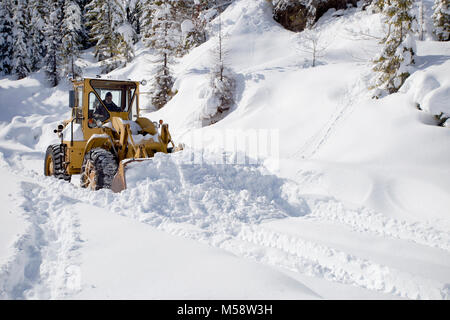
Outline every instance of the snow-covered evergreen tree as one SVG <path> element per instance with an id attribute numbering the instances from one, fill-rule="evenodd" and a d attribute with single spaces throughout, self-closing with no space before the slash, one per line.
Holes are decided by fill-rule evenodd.
<path id="1" fill-rule="evenodd" d="M 42 63 L 43 59 L 46 55 L 47 50 L 45 33 L 46 21 L 49 15 L 48 4 L 48 0 L 43 1 L 31 1 L 29 6 L 30 18 L 30 42 L 29 42 L 31 53 L 31 59 L 32 71 L 38 70 L 42 67 Z"/>
<path id="2" fill-rule="evenodd" d="M 152 0 L 143 0 L 142 7 L 142 19 L 141 32 L 144 42 L 147 46 L 151 46 L 147 39 L 151 37 L 150 36 L 152 32 L 152 22 L 155 9 L 154 2 L 156 1 Z"/>
<path id="3" fill-rule="evenodd" d="M 171 90 L 173 83 L 173 79 L 170 73 L 169 64 L 172 57 L 176 54 L 181 42 L 180 22 L 177 19 L 177 7 L 181 4 L 176 0 L 168 0 L 163 2 L 156 0 L 148 0 L 145 4 L 145 10 L 149 11 L 145 18 L 145 23 L 144 44 L 155 49 L 159 57 L 159 65 L 154 76 L 152 104 L 157 108 L 160 108 L 166 104 L 172 94 Z"/>
<path id="4" fill-rule="evenodd" d="M 435 3 L 433 7 L 434 12 L 432 16 L 433 21 L 434 25 L 434 33 L 439 41 L 450 41 L 450 0 L 435 0 Z"/>
<path id="5" fill-rule="evenodd" d="M 203 113 L 204 120 L 210 119 L 212 122 L 208 123 L 211 124 L 223 117 L 222 113 L 230 109 L 233 103 L 233 93 L 235 85 L 235 81 L 231 70 L 226 65 L 225 59 L 227 55 L 227 51 L 225 47 L 225 37 L 222 30 L 222 22 L 219 15 L 217 26 L 217 42 L 216 46 L 212 52 L 213 54 L 213 65 L 210 76 L 210 84 L 211 88 L 210 95 L 207 100 L 202 113 Z"/>
<path id="6" fill-rule="evenodd" d="M 181 27 L 180 29 L 181 22 L 177 19 L 179 15 L 177 11 L 180 7 L 182 1 L 174 0 L 158 1 L 160 0 L 147 0 L 144 9 L 147 13 L 144 22 L 145 23 L 144 40 L 145 44 L 150 47 L 156 48 L 169 54 L 173 54 L 180 45 L 181 35 Z"/>
<path id="7" fill-rule="evenodd" d="M 129 62 L 134 58 L 134 45 L 137 39 L 137 35 L 132 25 L 125 21 L 117 30 L 117 32 L 120 36 L 119 47 L 119 52 L 121 57 L 124 61 Z"/>
<path id="8" fill-rule="evenodd" d="M 217 13 L 217 9 L 209 10 L 209 6 L 211 5 L 211 1 L 207 0 L 185 0 L 183 5 L 181 8 L 181 16 L 182 24 L 181 22 L 182 42 L 183 40 L 181 51 L 183 54 L 193 48 L 205 42 L 207 37 L 206 30 L 207 25 Z"/>
<path id="9" fill-rule="evenodd" d="M 86 49 L 94 45 L 95 44 L 90 37 L 90 29 L 87 24 L 88 23 L 87 14 L 86 15 L 87 9 L 87 5 L 89 4 L 90 0 L 75 0 L 75 1 L 78 5 L 80 9 L 81 15 L 81 28 L 80 39 L 81 47 L 82 49 Z"/>
<path id="10" fill-rule="evenodd" d="M 79 55 L 81 46 L 81 36 L 83 32 L 82 25 L 81 11 L 79 6 L 74 0 L 65 0 L 64 7 L 64 18 L 62 24 L 63 35 L 62 42 L 62 52 L 64 68 L 66 74 L 70 73 L 73 76 L 81 75 L 81 69 L 75 65 L 75 61 Z"/>
<path id="11" fill-rule="evenodd" d="M 384 22 L 388 25 L 388 31 L 386 36 L 382 40 L 383 47 L 382 51 L 373 61 L 375 65 L 373 69 L 377 74 L 374 86 L 377 90 L 375 97 L 381 97 L 382 95 L 397 92 L 406 79 L 410 74 L 409 67 L 414 64 L 414 56 L 416 51 L 413 33 L 413 25 L 416 19 L 412 13 L 413 0 L 385 0 L 383 7 Z"/>
<path id="12" fill-rule="evenodd" d="M 13 55 L 13 41 L 14 43 L 13 34 L 13 9 L 11 0 L 2 0 L 0 3 L 0 74 L 10 74 L 13 67 L 13 63 L 12 59 Z"/>
<path id="13" fill-rule="evenodd" d="M 21 79 L 25 77 L 30 73 L 31 69 L 31 52 L 28 45 L 27 40 L 29 37 L 28 30 L 26 25 L 27 19 L 27 14 L 26 12 L 28 4 L 28 1 L 24 0 L 17 0 L 16 6 L 14 8 L 13 20 L 14 24 L 13 33 L 14 38 L 13 43 L 12 73 L 17 75 L 18 79 Z"/>
<path id="14" fill-rule="evenodd" d="M 46 23 L 45 32 L 47 47 L 47 53 L 44 60 L 44 69 L 49 83 L 53 86 L 57 86 L 59 83 L 62 64 L 62 58 L 63 54 L 62 47 L 63 31 L 62 29 L 64 17 L 64 0 L 50 0 L 50 14 Z"/>
<path id="15" fill-rule="evenodd" d="M 126 15 L 128 23 L 132 26 L 133 29 L 135 34 L 139 37 L 141 33 L 141 28 L 143 16 L 143 9 L 142 2 L 139 0 L 128 0 L 126 6 Z M 135 39 L 136 43 L 137 39 Z"/>
<path id="16" fill-rule="evenodd" d="M 100 61 L 113 57 L 118 54 L 117 47 L 119 40 L 119 35 L 115 32 L 123 22 L 124 15 L 125 13 L 120 2 L 116 0 L 92 0 L 87 7 L 88 24 L 91 28 L 91 37 L 96 40 L 95 51 L 95 55 L 98 59 Z"/>
<path id="17" fill-rule="evenodd" d="M 104 61 L 104 67 L 103 72 L 106 73 L 116 68 L 125 64 L 132 56 L 132 47 L 129 46 L 123 34 L 119 30 L 126 20 L 126 13 L 121 1 L 117 0 L 92 0 L 87 7 L 87 12 L 88 24 L 91 28 L 90 33 L 95 41 L 95 55 L 99 61 Z"/>
<path id="18" fill-rule="evenodd" d="M 425 12 L 423 0 L 420 0 L 418 4 L 418 37 L 420 41 L 423 41 L 424 39 L 424 35 L 426 31 L 425 14 Z"/>

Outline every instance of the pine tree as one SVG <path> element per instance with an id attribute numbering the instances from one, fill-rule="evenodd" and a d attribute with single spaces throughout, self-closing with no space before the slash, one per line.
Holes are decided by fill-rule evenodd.
<path id="1" fill-rule="evenodd" d="M 13 67 L 13 63 L 12 59 L 13 55 L 13 15 L 12 4 L 11 0 L 3 0 L 0 3 L 0 74 L 10 74 Z"/>
<path id="2" fill-rule="evenodd" d="M 26 10 L 28 3 L 26 0 L 17 0 L 17 4 L 14 8 L 14 12 L 13 19 L 14 23 L 13 34 L 14 38 L 13 43 L 13 52 L 12 73 L 17 75 L 18 79 L 24 78 L 30 73 L 31 69 L 31 59 L 30 61 L 31 54 L 27 41 L 29 37 L 26 26 Z"/>
<path id="3" fill-rule="evenodd" d="M 124 63 L 132 61 L 134 57 L 134 45 L 137 39 L 137 35 L 132 25 L 127 22 L 125 22 L 116 30 L 119 35 L 119 40 L 118 49 L 120 56 Z"/>
<path id="4" fill-rule="evenodd" d="M 96 57 L 99 61 L 104 61 L 104 67 L 103 72 L 106 73 L 120 66 L 123 66 L 132 56 L 132 48 L 126 38 L 122 27 L 126 19 L 125 11 L 120 1 L 116 0 L 92 0 L 87 7 L 88 26 L 91 28 L 90 33 L 96 43 L 94 52 Z M 122 32 L 118 29 L 121 28 Z"/>
<path id="5" fill-rule="evenodd" d="M 79 6 L 74 0 L 65 0 L 64 9 L 64 18 L 62 24 L 63 35 L 62 42 L 62 47 L 63 63 L 67 74 L 70 73 L 74 77 L 81 74 L 81 69 L 75 65 L 75 61 L 79 55 L 81 46 L 81 36 L 83 32 L 82 27 L 81 11 Z"/>
<path id="6" fill-rule="evenodd" d="M 181 28 L 183 40 L 182 47 L 181 51 L 183 54 L 187 52 L 191 49 L 205 42 L 207 37 L 206 32 L 206 27 L 207 23 L 211 20 L 214 15 L 208 16 L 204 14 L 209 11 L 208 10 L 211 1 L 205 0 L 186 0 L 183 4 L 181 11 L 182 19 Z"/>
<path id="7" fill-rule="evenodd" d="M 46 21 L 48 18 L 49 13 L 48 8 L 48 0 L 44 1 L 32 1 L 29 7 L 31 24 L 30 22 L 30 28 L 31 40 L 29 44 L 31 52 L 31 59 L 32 71 L 38 70 L 42 67 L 42 63 L 43 59 L 46 55 L 47 50 L 45 33 Z"/>
<path id="8" fill-rule="evenodd" d="M 388 32 L 381 42 L 384 45 L 381 53 L 373 61 L 375 65 L 373 69 L 378 74 L 374 86 L 378 89 L 375 97 L 381 97 L 384 93 L 396 93 L 409 75 L 409 66 L 414 65 L 414 56 L 416 51 L 414 38 L 412 34 L 415 17 L 411 14 L 413 2 L 412 0 L 386 0 L 383 6 L 384 21 L 388 26 Z"/>
<path id="9" fill-rule="evenodd" d="M 128 2 L 126 6 L 126 15 L 128 23 L 131 25 L 137 37 L 135 40 L 136 43 L 139 37 L 141 33 L 141 28 L 143 16 L 143 9 L 142 2 L 138 0 L 134 0 L 136 1 L 128 1 Z"/>
<path id="10" fill-rule="evenodd" d="M 155 48 L 165 52 L 172 55 L 180 45 L 181 41 L 181 33 L 178 9 L 182 6 L 182 1 L 174 0 L 167 0 L 163 1 L 155 0 L 147 0 L 145 7 L 145 11 L 147 11 L 147 15 L 145 17 L 145 24 L 144 41 L 147 46 Z"/>
<path id="11" fill-rule="evenodd" d="M 100 61 L 114 57 L 117 53 L 116 47 L 118 42 L 117 36 L 114 31 L 118 28 L 122 21 L 123 16 L 121 11 L 122 7 L 121 4 L 113 5 L 116 1 L 104 0 L 92 0 L 87 6 L 87 12 L 88 24 L 91 28 L 91 32 L 90 36 L 96 41 L 95 49 L 94 53 L 96 58 Z"/>
<path id="12" fill-rule="evenodd" d="M 174 0 L 160 1 L 150 0 L 146 2 L 146 8 L 149 12 L 146 17 L 146 23 L 152 23 L 146 26 L 144 37 L 144 41 L 146 45 L 155 49 L 159 59 L 159 65 L 154 76 L 152 104 L 157 108 L 160 108 L 166 104 L 172 94 L 171 88 L 174 82 L 170 73 L 169 64 L 173 56 L 176 54 L 181 42 L 180 22 L 177 19 L 177 6 L 181 4 Z"/>
<path id="13" fill-rule="evenodd" d="M 434 12 L 432 16 L 433 21 L 434 25 L 434 33 L 439 41 L 450 41 L 450 0 L 435 0 L 435 3 L 433 7 Z"/>
<path id="14" fill-rule="evenodd" d="M 96 44 L 92 41 L 92 40 L 89 35 L 90 33 L 90 29 L 87 24 L 88 23 L 87 18 L 87 5 L 89 4 L 90 0 L 75 0 L 75 1 L 78 5 L 80 9 L 81 15 L 81 30 L 80 37 L 81 49 L 87 49 L 94 45 Z"/>
<path id="15" fill-rule="evenodd" d="M 230 109 L 233 103 L 233 94 L 235 83 L 230 69 L 226 65 L 225 61 L 227 54 L 227 52 L 224 39 L 227 38 L 223 35 L 222 28 L 222 21 L 219 15 L 218 21 L 217 44 L 215 50 L 213 50 L 214 56 L 214 65 L 211 74 L 211 81 L 212 93 L 215 98 L 214 100 L 218 104 L 208 110 L 209 111 L 203 110 L 207 117 L 213 117 L 218 113 L 222 113 Z"/>
<path id="16" fill-rule="evenodd" d="M 62 41 L 63 35 L 62 28 L 64 17 L 64 0 L 50 0 L 50 14 L 46 23 L 45 33 L 47 42 L 47 53 L 44 62 L 44 69 L 48 80 L 51 86 L 56 86 L 59 84 L 62 62 Z"/>
<path id="17" fill-rule="evenodd" d="M 142 13 L 143 11 L 142 18 L 141 33 L 145 44 L 149 47 L 151 46 L 147 39 L 151 38 L 152 30 L 152 21 L 156 6 L 154 4 L 155 0 L 142 0 L 144 1 L 142 5 Z"/>
<path id="18" fill-rule="evenodd" d="M 425 18 L 424 5 L 423 0 L 420 0 L 419 5 L 419 9 L 418 18 L 419 28 L 418 32 L 419 40 L 422 41 L 424 40 L 424 34 L 426 30 Z"/>

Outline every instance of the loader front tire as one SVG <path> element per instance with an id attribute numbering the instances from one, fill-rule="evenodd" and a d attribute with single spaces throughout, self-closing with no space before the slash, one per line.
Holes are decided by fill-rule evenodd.
<path id="1" fill-rule="evenodd" d="M 55 144 L 49 146 L 46 151 L 44 163 L 44 176 L 53 176 L 59 179 L 62 179 L 70 182 L 71 178 L 71 175 L 68 175 L 64 167 L 64 157 L 65 159 L 64 150 L 64 145 L 60 144 Z"/>
<path id="2" fill-rule="evenodd" d="M 111 188 L 111 185 L 118 168 L 117 162 L 113 154 L 107 150 L 100 148 L 94 148 L 85 155 L 81 170 L 81 187 L 93 190 L 98 190 L 104 188 Z"/>

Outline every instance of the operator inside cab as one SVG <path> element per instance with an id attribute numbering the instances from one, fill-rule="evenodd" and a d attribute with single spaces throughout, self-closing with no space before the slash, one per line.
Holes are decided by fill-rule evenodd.
<path id="1" fill-rule="evenodd" d="M 112 100 L 112 94 L 111 92 L 107 92 L 105 96 L 105 99 L 101 102 L 106 106 L 107 110 L 100 104 L 97 104 L 94 111 L 94 117 L 103 121 L 109 118 L 109 113 L 106 111 L 112 112 L 122 112 L 122 109 L 115 104 Z"/>

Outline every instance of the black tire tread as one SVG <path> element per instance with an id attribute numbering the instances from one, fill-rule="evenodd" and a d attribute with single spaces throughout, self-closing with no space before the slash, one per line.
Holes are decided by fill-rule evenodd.
<path id="1" fill-rule="evenodd" d="M 54 177 L 70 182 L 71 178 L 71 175 L 67 174 L 64 166 L 65 152 L 65 148 L 63 144 L 55 144 L 49 146 L 46 151 L 44 167 L 44 174 L 46 174 L 46 165 L 47 167 L 46 161 L 48 157 L 48 155 L 51 155 L 53 160 L 54 172 Z"/>
<path id="2" fill-rule="evenodd" d="M 95 148 L 86 153 L 81 170 L 82 174 L 81 183 L 82 187 L 85 183 L 83 173 L 85 171 L 85 167 L 88 160 L 92 161 L 96 172 L 96 190 L 104 188 L 111 188 L 111 185 L 118 168 L 118 164 L 116 159 L 114 155 L 109 151 L 102 148 Z"/>

